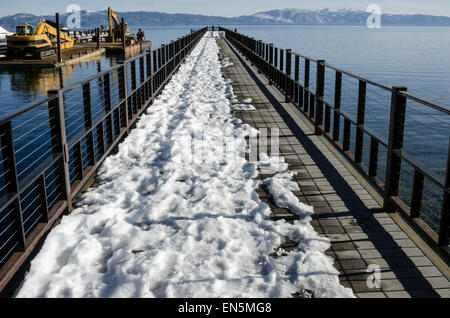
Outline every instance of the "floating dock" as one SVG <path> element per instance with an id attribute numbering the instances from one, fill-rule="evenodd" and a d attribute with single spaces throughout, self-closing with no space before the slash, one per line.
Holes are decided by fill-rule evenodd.
<path id="1" fill-rule="evenodd" d="M 123 44 L 119 42 L 112 43 L 106 42 L 100 42 L 100 48 L 104 48 L 107 54 L 125 54 L 126 58 L 131 58 L 142 53 L 148 49 L 151 49 L 152 43 L 151 41 L 143 41 L 142 43 L 138 43 L 134 45 L 128 46 L 126 48 L 124 53 Z M 97 45 L 94 41 L 89 43 L 84 43 L 82 47 L 89 48 L 96 48 Z"/>
<path id="2" fill-rule="evenodd" d="M 68 65 L 80 63 L 92 59 L 97 58 L 105 54 L 124 54 L 126 58 L 130 58 L 142 53 L 151 47 L 151 41 L 145 41 L 142 43 L 138 43 L 138 44 L 126 47 L 125 52 L 121 43 L 114 43 L 100 42 L 100 48 L 97 48 L 97 43 L 93 42 L 88 43 L 76 44 L 73 48 L 63 51 L 63 62 L 58 62 L 56 54 L 47 58 L 37 59 L 28 58 L 20 59 L 8 59 L 6 58 L 0 59 L 0 66 L 25 67 L 50 68 L 57 68 Z"/>

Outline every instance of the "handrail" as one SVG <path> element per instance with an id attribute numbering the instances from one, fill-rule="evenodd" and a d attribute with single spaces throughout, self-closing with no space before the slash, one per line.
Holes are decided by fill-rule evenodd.
<path id="1" fill-rule="evenodd" d="M 75 89 L 81 86 L 85 83 L 94 80 L 119 69 L 122 65 L 118 64 L 113 66 L 106 70 L 97 73 L 90 76 L 83 80 L 79 81 L 67 86 L 60 88 L 61 91 L 64 92 L 70 91 Z"/>
<path id="2" fill-rule="evenodd" d="M 40 98 L 36 101 L 29 103 L 26 105 L 16 110 L 8 112 L 8 113 L 4 115 L 0 115 L 0 125 L 2 125 L 25 113 L 34 109 L 42 105 L 51 101 L 57 97 L 53 96 L 45 96 L 47 97 L 42 97 Z"/>
<path id="3" fill-rule="evenodd" d="M 365 81 L 365 82 L 374 86 L 390 92 L 392 92 L 392 89 L 386 86 L 376 82 L 366 79 L 361 76 L 351 73 L 347 71 L 344 71 L 334 66 L 327 63 L 321 63 L 324 65 L 329 68 L 348 76 L 352 77 L 359 80 Z"/>
<path id="4" fill-rule="evenodd" d="M 421 104 L 429 107 L 439 111 L 448 115 L 450 115 L 450 108 L 443 107 L 427 101 L 419 97 L 415 96 L 410 93 L 406 92 L 400 92 L 399 94 L 406 97 L 407 98 L 412 100 Z"/>

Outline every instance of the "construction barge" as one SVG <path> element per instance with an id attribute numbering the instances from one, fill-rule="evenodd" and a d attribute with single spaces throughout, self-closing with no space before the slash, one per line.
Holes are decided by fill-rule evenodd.
<path id="1" fill-rule="evenodd" d="M 35 29 L 28 24 L 16 26 L 16 34 L 7 35 L 7 54 L 0 58 L 0 66 L 52 68 L 57 68 L 67 65 L 79 63 L 100 57 L 104 54 L 122 54 L 125 59 L 131 58 L 151 48 L 152 41 L 145 41 L 141 38 L 136 40 L 135 36 L 131 34 L 123 18 L 121 23 L 117 16 L 111 8 L 108 8 L 108 14 L 109 30 L 97 28 L 96 29 L 82 32 L 78 31 L 70 31 L 62 27 L 60 23 L 60 16 L 56 12 L 56 22 L 48 21 L 42 22 L 37 25 Z"/>
<path id="2" fill-rule="evenodd" d="M 125 58 L 130 58 L 142 53 L 146 50 L 151 49 L 152 41 L 144 41 L 144 42 L 129 46 L 124 49 L 120 43 L 110 43 L 102 42 L 99 47 L 94 43 L 84 43 L 75 45 L 73 48 L 62 51 L 62 61 L 58 61 L 58 57 L 56 54 L 45 58 L 33 58 L 11 59 L 6 57 L 0 59 L 0 66 L 28 67 L 51 68 L 57 68 L 68 65 L 84 62 L 106 54 L 123 54 Z"/>

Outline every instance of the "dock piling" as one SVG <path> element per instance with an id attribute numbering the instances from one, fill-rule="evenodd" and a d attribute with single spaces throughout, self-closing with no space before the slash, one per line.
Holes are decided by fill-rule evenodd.
<path id="1" fill-rule="evenodd" d="M 62 57 L 61 40 L 61 36 L 60 17 L 59 13 L 56 13 L 56 19 L 57 37 L 57 46 L 58 62 L 61 63 L 63 59 Z"/>
<path id="2" fill-rule="evenodd" d="M 125 55 L 126 51 L 126 29 L 125 20 L 126 19 L 122 18 L 122 47 Z"/>
<path id="3" fill-rule="evenodd" d="M 98 28 L 96 28 L 96 45 L 97 43 L 96 47 L 98 51 L 100 48 L 100 29 Z"/>

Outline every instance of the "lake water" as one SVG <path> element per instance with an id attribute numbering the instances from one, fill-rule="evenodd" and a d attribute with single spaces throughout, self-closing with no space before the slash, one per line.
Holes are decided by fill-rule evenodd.
<path id="1" fill-rule="evenodd" d="M 31 102 L 37 98 L 45 95 L 48 90 L 60 87 L 61 83 L 66 86 L 80 81 L 101 70 L 105 70 L 115 64 L 123 57 L 111 55 L 93 59 L 90 61 L 70 66 L 64 67 L 60 70 L 48 69 L 41 70 L 37 69 L 4 67 L 0 67 L 0 113 L 4 113 L 13 110 L 21 105 Z M 190 32 L 190 27 L 144 27 L 148 39 L 152 40 L 154 49 L 158 47 L 163 43 L 184 35 Z M 139 27 L 131 27 L 129 31 L 136 33 Z"/>
<path id="2" fill-rule="evenodd" d="M 341 69 L 388 86 L 407 86 L 410 93 L 450 109 L 450 27 L 383 27 L 379 29 L 370 29 L 358 26 L 225 26 L 230 29 L 237 28 L 239 32 L 270 43 L 280 48 L 289 48 L 296 52 L 314 59 L 324 59 L 329 63 Z M 116 64 L 121 56 L 108 56 L 72 66 L 65 67 L 60 70 L 38 70 L 6 68 L 0 68 L 0 115 L 11 111 L 46 94 L 47 90 L 80 81 L 89 76 Z M 450 126 L 449 117 L 415 103 L 408 103 L 405 139 L 405 149 L 426 166 L 441 176 L 445 174 Z M 366 115 L 367 125 L 387 139 L 390 101 L 390 95 L 385 92 L 369 88 L 367 102 Z M 176 26 L 178 27 L 129 27 L 134 34 L 141 28 L 145 31 L 147 39 L 153 40 L 153 48 L 157 48 L 163 43 L 167 43 L 199 27 Z M 343 108 L 347 113 L 356 116 L 357 81 L 344 77 L 343 90 Z M 404 200 L 409 203 L 412 170 L 405 169 L 402 179 Z M 326 72 L 326 99 L 333 100 L 333 72 Z M 386 154 L 381 149 L 380 160 L 380 179 L 384 178 L 383 166 Z M 426 182 L 426 192 L 434 193 L 439 203 L 439 192 Z M 436 223 L 437 214 L 433 212 L 434 216 L 431 223 Z M 365 150 L 370 145 L 366 137 Z M 435 205 L 432 210 L 438 211 L 439 207 Z M 367 151 L 363 160 L 368 161 Z M 313 64 L 310 72 L 316 71 Z"/>
<path id="3" fill-rule="evenodd" d="M 249 35 L 267 42 L 271 42 L 281 48 L 289 48 L 298 53 L 317 59 L 322 59 L 342 69 L 381 83 L 388 86 L 407 86 L 409 90 L 431 101 L 450 107 L 450 27 L 383 27 L 379 29 L 370 29 L 358 26 L 225 26 L 231 29 L 237 28 L 239 32 Z M 11 106 L 11 102 L 26 102 L 31 100 L 47 88 L 58 85 L 60 77 L 57 71 L 30 72 L 29 70 L 10 70 L 0 69 L 0 109 L 3 111 Z M 131 32 L 136 33 L 139 28 L 145 31 L 147 39 L 152 40 L 155 48 L 189 32 L 191 27 L 182 26 L 168 27 L 131 27 Z M 64 82 L 68 84 L 78 81 L 91 74 L 95 73 L 100 67 L 105 68 L 115 63 L 116 59 L 109 57 L 86 63 L 63 69 Z"/>
<path id="4" fill-rule="evenodd" d="M 239 32 L 270 43 L 282 48 L 289 48 L 296 52 L 315 59 L 323 59 L 339 68 L 362 76 L 388 86 L 406 86 L 410 91 L 415 92 L 428 100 L 450 107 L 450 27 L 393 27 L 387 26 L 380 29 L 370 29 L 366 27 L 358 26 L 235 26 Z"/>

